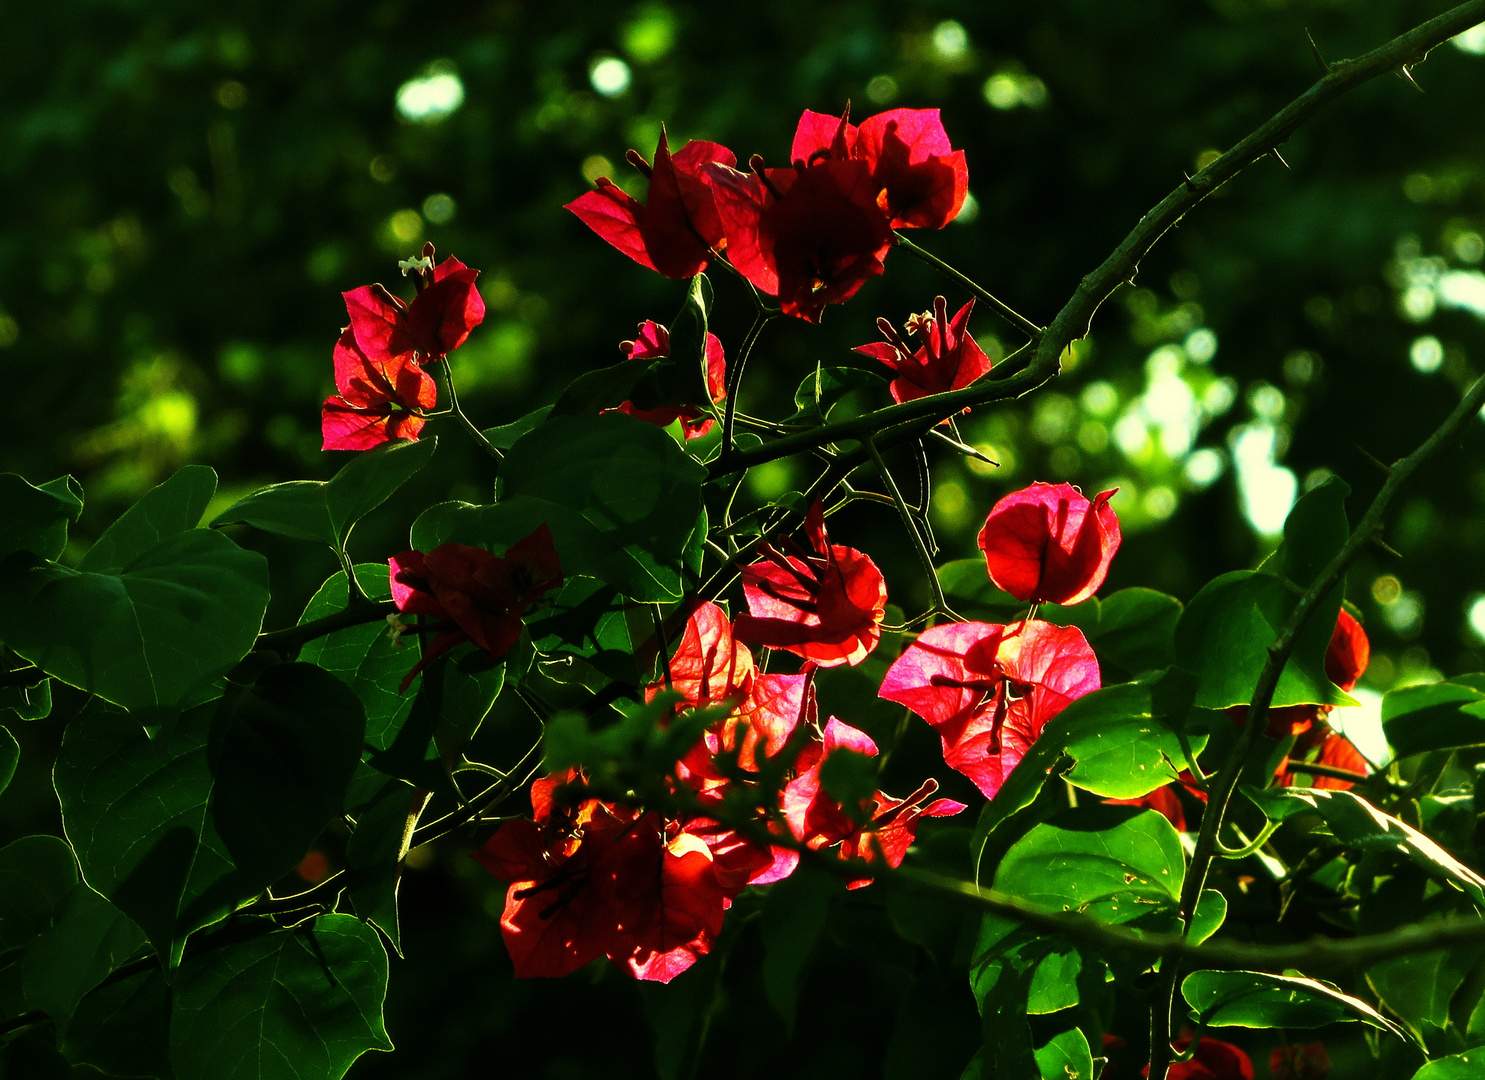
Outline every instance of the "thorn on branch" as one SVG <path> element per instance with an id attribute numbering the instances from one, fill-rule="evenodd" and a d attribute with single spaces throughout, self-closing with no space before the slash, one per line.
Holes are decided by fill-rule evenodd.
<path id="1" fill-rule="evenodd" d="M 1277 147 L 1273 147 L 1270 151 L 1271 155 L 1276 158 L 1276 160 L 1288 170 L 1290 167 L 1287 162 L 1280 153 Z"/>
<path id="2" fill-rule="evenodd" d="M 1355 444 L 1357 449 L 1365 458 L 1385 475 L 1390 476 L 1393 471 L 1392 467 L 1383 462 L 1372 454 L 1359 444 Z"/>
<path id="3" fill-rule="evenodd" d="M 1390 555 L 1399 559 L 1402 558 L 1401 554 L 1394 549 L 1389 545 L 1379 536 L 1375 536 L 1371 538 L 1372 543 Z"/>
<path id="4" fill-rule="evenodd" d="M 1325 60 L 1307 27 L 1306 34 L 1313 56 L 1320 68 L 1323 75 L 1328 75 L 1331 71 L 1331 65 Z"/>
<path id="5" fill-rule="evenodd" d="M 1413 77 L 1411 69 L 1413 65 L 1409 64 L 1402 64 L 1398 70 L 1398 74 L 1421 93 L 1425 92 Z"/>

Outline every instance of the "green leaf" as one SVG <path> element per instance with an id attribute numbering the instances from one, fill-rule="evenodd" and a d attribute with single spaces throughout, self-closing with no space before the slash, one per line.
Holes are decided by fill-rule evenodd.
<path id="1" fill-rule="evenodd" d="M 544 654 L 567 655 L 584 659 L 613 679 L 631 684 L 639 683 L 641 677 L 633 657 L 634 646 L 628 626 L 628 612 L 632 606 L 612 587 L 593 578 L 570 575 L 551 603 L 528 616 L 527 623 L 535 648 Z"/>
<path id="2" fill-rule="evenodd" d="M 681 593 L 680 561 L 701 508 L 700 487 L 706 468 L 687 455 L 665 431 L 622 414 L 613 413 L 592 417 L 555 416 L 517 442 L 506 456 L 499 477 L 497 511 L 501 502 L 522 500 L 534 503 L 532 526 L 549 521 L 567 573 L 591 573 L 581 566 L 567 564 L 563 542 L 589 548 L 609 573 L 593 573 L 637 601 L 677 600 Z"/>
<path id="3" fill-rule="evenodd" d="M 1091 1051 L 1085 1035 L 1076 1027 L 1058 1035 L 1041 1048 L 1035 1051 L 1035 1062 L 1042 1080 L 1091 1080 L 1093 1065 Z"/>
<path id="4" fill-rule="evenodd" d="M 1102 598 L 1097 629 L 1090 639 L 1101 666 L 1114 665 L 1133 675 L 1166 667 L 1173 663 L 1175 629 L 1182 613 L 1182 605 L 1176 598 L 1154 590 L 1142 588 L 1127 588 Z"/>
<path id="5" fill-rule="evenodd" d="M 84 996 L 144 946 L 146 938 L 137 925 L 112 904 L 83 883 L 77 883 L 54 909 L 51 926 L 27 947 L 22 965 L 27 1006 L 46 1012 L 55 1022 L 59 1036 L 63 1036 L 76 1008 Z"/>
<path id="6" fill-rule="evenodd" d="M 20 749 L 19 744 L 13 735 L 6 729 L 0 727 L 0 794 L 4 791 L 13 776 L 20 757 Z"/>
<path id="7" fill-rule="evenodd" d="M 877 371 L 858 367 L 820 367 L 804 378 L 793 396 L 796 410 L 784 423 L 817 426 L 825 423 L 832 409 L 849 394 L 857 390 L 882 391 L 889 380 Z M 983 576 L 985 567 L 981 561 L 980 568 Z"/>
<path id="8" fill-rule="evenodd" d="M 1443 682 L 1434 684 L 1408 687 L 1388 692 L 1383 698 L 1381 715 L 1384 732 L 1397 757 L 1433 751 L 1485 744 L 1485 692 L 1456 682 Z"/>
<path id="9" fill-rule="evenodd" d="M 1384 813 L 1350 791 L 1289 788 L 1284 791 L 1285 797 L 1318 810 L 1335 838 L 1346 846 L 1359 850 L 1404 855 L 1425 871 L 1465 893 L 1480 908 L 1485 911 L 1485 879 L 1452 856 L 1427 836 L 1400 820 Z"/>
<path id="10" fill-rule="evenodd" d="M 1048 725 L 1054 740 L 1061 742 L 1076 764 L 1066 775 L 1067 781 L 1101 796 L 1124 799 L 1140 797 L 1176 779 L 1186 760 L 1171 718 L 1161 716 L 1155 700 L 1155 684 L 1153 680 L 1105 687 L 1074 701 Z M 1207 736 L 1193 731 L 1188 737 L 1193 753 L 1200 753 Z"/>
<path id="11" fill-rule="evenodd" d="M 117 574 L 146 555 L 159 544 L 181 533 L 195 529 L 216 489 L 217 479 L 215 472 L 206 466 L 188 465 L 150 491 L 106 529 L 79 564 L 78 570 L 90 573 Z"/>
<path id="12" fill-rule="evenodd" d="M 77 864 L 72 852 L 61 839 L 44 834 L 17 839 L 0 850 L 0 951 L 22 948 L 50 925 L 54 909 L 66 898 L 78 881 Z"/>
<path id="13" fill-rule="evenodd" d="M 579 375 L 567 386 L 549 411 L 547 419 L 551 420 L 563 417 L 590 417 L 606 409 L 613 409 L 630 397 L 636 384 L 649 370 L 652 361 L 646 359 L 630 359 Z"/>
<path id="14" fill-rule="evenodd" d="M 1485 1049 L 1476 1048 L 1471 1050 L 1430 1061 L 1413 1074 L 1412 1080 L 1476 1080 L 1485 1075 Z"/>
<path id="15" fill-rule="evenodd" d="M 760 917 L 760 925 L 764 951 L 762 969 L 765 992 L 769 1002 L 784 1020 L 789 1033 L 794 1030 L 801 975 L 824 928 L 831 904 L 845 889 L 839 877 L 806 864 L 769 888 Z"/>
<path id="16" fill-rule="evenodd" d="M 1197 971 L 1185 978 L 1181 992 L 1192 1009 L 1192 1021 L 1203 1026 L 1235 1026 L 1257 1028 L 1311 1028 L 1342 1021 L 1361 1021 L 1406 1039 L 1403 1029 L 1377 1012 L 1373 1007 L 1325 982 L 1309 978 L 1240 971 Z"/>
<path id="17" fill-rule="evenodd" d="M 203 530 L 191 530 L 167 536 L 113 572 L 82 572 L 36 562 L 34 556 L 19 552 L 0 563 L 0 619 L 6 626 L 6 645 L 53 676 L 129 709 L 176 705 L 230 669 L 253 647 L 269 600 L 267 562 L 260 554 L 243 550 L 223 535 Z M 128 552 L 169 515 L 145 513 L 114 538 L 110 551 Z"/>
<path id="18" fill-rule="evenodd" d="M 1295 584 L 1307 588 L 1340 551 L 1349 538 L 1350 532 L 1344 505 L 1351 488 L 1338 477 L 1332 476 L 1301 496 L 1291 510 L 1284 524 L 1283 559 L 1284 574 Z"/>
<path id="19" fill-rule="evenodd" d="M 59 1047 L 70 1062 L 90 1064 L 112 1075 L 158 1077 L 169 1076 L 168 1047 L 168 1026 L 170 1007 L 170 989 L 160 968 L 156 967 L 99 987 L 81 999 Z"/>
<path id="20" fill-rule="evenodd" d="M 5 506 L 5 514 L 0 520 L 0 558 L 17 551 L 29 551 L 47 560 L 59 560 L 66 546 L 68 523 L 78 520 L 83 506 L 82 489 L 71 476 L 63 476 L 37 488 L 16 474 L 4 473 L 0 475 L 0 506 Z"/>
<path id="21" fill-rule="evenodd" d="M 224 918 L 241 902 L 257 894 L 272 881 L 247 879 L 237 872 L 209 812 L 213 782 L 207 759 L 207 729 L 215 703 L 192 709 L 153 740 L 126 714 L 104 707 L 91 707 L 66 727 L 54 774 L 66 834 L 81 864 L 84 880 L 116 905 L 144 931 L 161 957 L 171 964 L 178 964 L 187 934 Z"/>
<path id="22" fill-rule="evenodd" d="M 1176 663 L 1200 677 L 1195 703 L 1202 708 L 1217 709 L 1250 703 L 1269 650 L 1299 598 L 1282 580 L 1271 574 L 1254 571 L 1236 571 L 1214 578 L 1187 605 L 1176 628 Z M 1302 704 L 1357 705 L 1325 675 L 1324 660 L 1341 602 L 1342 587 L 1339 583 L 1312 613 L 1298 637 L 1295 648 L 1278 681 L 1271 701 L 1274 707 Z"/>
<path id="23" fill-rule="evenodd" d="M 437 439 L 432 437 L 421 441 L 396 440 L 355 455 L 330 481 L 294 481 L 269 486 L 244 498 L 215 517 L 211 523 L 214 528 L 232 524 L 250 524 L 265 531 L 301 539 L 321 542 L 342 551 L 355 523 L 377 507 L 429 462 L 436 451 Z"/>
<path id="24" fill-rule="evenodd" d="M 1030 1026 L 1027 1020 L 1027 1001 L 1033 970 L 1030 964 L 1012 960 L 994 966 L 993 980 L 975 987 L 981 1011 L 983 1045 L 981 1051 L 964 1076 L 994 1080 L 1003 1077 L 1031 1077 L 1037 1075 Z"/>
<path id="25" fill-rule="evenodd" d="M 1155 912 L 1177 909 L 1185 865 L 1179 834 L 1160 813 L 1131 807 L 1097 806 L 1068 811 L 1036 827 L 1011 847 L 995 874 L 994 889 L 1044 909 L 1088 914 L 1107 922 L 1122 923 Z"/>
<path id="26" fill-rule="evenodd" d="M 45 718 L 50 715 L 52 704 L 51 679 L 44 678 L 38 683 L 31 686 L 13 686 L 0 688 L 0 710 L 9 710 L 22 720 L 31 721 Z"/>
<path id="27" fill-rule="evenodd" d="M 501 450 L 508 450 L 521 437 L 545 421 L 552 410 L 552 406 L 543 406 L 510 423 L 486 429 L 481 434 L 494 447 Z"/>
<path id="28" fill-rule="evenodd" d="M 337 1080 L 366 1049 L 392 1050 L 382 1019 L 388 972 L 387 955 L 374 931 L 350 916 L 331 914 L 286 931 L 263 919 L 260 933 L 193 957 L 181 966 L 175 984 L 170 1039 L 170 1058 L 177 1080 Z"/>
<path id="29" fill-rule="evenodd" d="M 346 846 L 347 892 L 357 915 L 380 929 L 401 956 L 397 897 L 401 870 L 402 847 L 414 789 L 403 781 L 389 780 L 376 798 L 357 817 L 354 830 Z"/>
<path id="30" fill-rule="evenodd" d="M 1482 956 L 1482 947 L 1456 946 L 1450 949 L 1397 957 L 1374 965 L 1365 972 L 1367 981 L 1386 1007 L 1431 1040 L 1444 1031 L 1450 1020 L 1450 1005 L 1453 997 Z"/>
<path id="31" fill-rule="evenodd" d="M 272 881 L 294 869 L 332 818 L 340 814 L 349 782 L 361 757 L 365 728 L 364 710 L 354 692 L 332 674 L 310 663 L 276 664 L 261 673 L 251 687 L 232 687 L 217 708 L 211 727 L 211 754 L 215 777 L 211 818 L 236 867 L 251 879 Z"/>

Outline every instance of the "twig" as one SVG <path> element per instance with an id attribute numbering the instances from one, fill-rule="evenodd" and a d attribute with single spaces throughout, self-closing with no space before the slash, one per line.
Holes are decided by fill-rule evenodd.
<path id="1" fill-rule="evenodd" d="M 260 634 L 254 646 L 254 651 L 267 650 L 282 652 L 301 646 L 307 642 L 334 632 L 356 626 L 385 620 L 389 616 L 397 613 L 396 605 L 390 601 L 361 604 L 351 604 L 342 610 L 302 624 L 276 631 Z"/>
<path id="2" fill-rule="evenodd" d="M 871 457 L 891 496 L 900 518 L 913 543 L 914 548 L 925 571 L 935 597 L 936 610 L 954 621 L 962 621 L 958 615 L 949 607 L 925 542 L 895 482 L 871 438 L 867 437 L 861 441 Z"/>
<path id="3" fill-rule="evenodd" d="M 989 304 L 1006 320 L 1033 339 L 1043 333 L 1043 328 L 1026 318 L 962 273 L 910 240 L 900 232 L 894 231 L 896 245 L 937 269 L 946 276 L 955 281 Z"/>
<path id="4" fill-rule="evenodd" d="M 503 461 L 503 452 L 490 443 L 483 433 L 465 414 L 459 404 L 450 361 L 446 355 L 443 365 L 452 411 L 479 445 L 498 463 Z"/>

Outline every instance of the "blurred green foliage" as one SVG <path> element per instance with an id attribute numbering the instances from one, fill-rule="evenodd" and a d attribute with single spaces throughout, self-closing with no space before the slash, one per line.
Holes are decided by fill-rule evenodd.
<path id="1" fill-rule="evenodd" d="M 319 451 L 318 404 L 332 390 L 330 350 L 345 316 L 337 293 L 377 279 L 397 288 L 395 263 L 427 240 L 478 269 L 490 315 L 455 359 L 465 407 L 482 427 L 510 422 L 551 398 L 574 375 L 613 361 L 639 321 L 672 316 L 684 287 L 638 269 L 560 208 L 604 174 L 640 193 L 624 151 L 652 154 L 662 121 L 674 145 L 697 136 L 782 164 L 799 111 L 940 106 L 952 140 L 967 152 L 973 205 L 946 231 L 914 238 L 1037 321 L 1045 321 L 1144 212 L 1211 153 L 1229 147 L 1314 79 L 1306 27 L 1328 57 L 1356 56 L 1442 8 L 1419 0 L 1151 0 L 1145 4 L 913 2 L 548 4 L 314 0 L 237 4 L 74 0 L 6 9 L 0 43 L 0 354 L 14 408 L 0 466 L 39 483 L 70 471 L 87 490 L 80 543 L 185 462 L 211 463 L 223 479 L 212 513 L 265 482 L 331 476 L 341 457 Z M 1112 488 L 1127 538 L 1107 586 L 1146 585 L 1189 598 L 1205 579 L 1263 558 L 1292 496 L 1336 473 L 1353 487 L 1353 519 L 1382 479 L 1374 465 L 1412 450 L 1485 364 L 1485 126 L 1485 32 L 1477 28 L 1416 70 L 1427 95 L 1387 77 L 1340 100 L 1269 158 L 1228 184 L 1163 241 L 1065 359 L 1063 378 L 1026 401 L 960 418 L 960 434 L 1001 463 L 997 468 L 930 450 L 940 559 L 967 558 L 989 505 L 1034 478 Z M 739 918 L 730 960 L 668 988 L 636 987 L 612 970 L 554 985 L 513 983 L 498 935 L 500 892 L 455 850 L 422 853 L 405 881 L 404 959 L 394 971 L 388 1025 L 399 1054 L 360 1061 L 353 1076 L 650 1076 L 654 1058 L 637 1025 L 695 1009 L 697 996 L 763 1003 L 758 922 Z M 973 1009 L 962 983 L 910 950 L 866 962 L 842 945 L 890 916 L 879 897 L 837 904 L 806 972 L 794 1036 L 766 1007 L 716 1009 L 701 1068 L 719 1075 L 854 1075 L 956 1076 L 965 1048 L 893 1045 L 893 1013 Z M 1381 548 L 1361 559 L 1349 581 L 1376 651 L 1364 691 L 1485 667 L 1485 455 L 1471 437 L 1412 486 Z M 878 314 L 898 322 L 958 289 L 899 252 L 885 274 L 817 326 L 773 323 L 748 369 L 742 407 L 755 416 L 785 416 L 800 378 L 875 337 Z M 450 426 L 431 468 L 357 530 L 353 557 L 374 562 L 405 546 L 408 509 L 443 497 L 488 499 L 489 464 Z M 876 556 L 903 610 L 927 603 L 922 576 L 890 510 L 865 504 L 843 512 L 831 534 Z M 269 626 L 285 625 L 335 566 L 254 535 L 276 574 Z M 46 778 L 20 776 L 0 806 L 7 824 L 52 828 Z M 735 281 L 719 271 L 714 332 L 736 349 L 752 311 Z M 971 328 L 992 357 L 1016 348 L 1019 336 L 982 307 Z M 808 480 L 782 462 L 753 475 L 748 497 L 771 498 Z M 685 1062 L 684 1029 L 659 1060 Z M 843 409 L 881 405 L 858 394 Z M 24 738 L 55 739 L 45 723 Z"/>

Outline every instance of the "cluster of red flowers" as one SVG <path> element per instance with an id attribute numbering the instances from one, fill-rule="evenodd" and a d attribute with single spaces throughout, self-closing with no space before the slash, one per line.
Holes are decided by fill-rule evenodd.
<path id="1" fill-rule="evenodd" d="M 337 395 L 327 398 L 322 408 L 323 450 L 365 450 L 395 439 L 416 439 L 436 401 L 436 385 L 425 367 L 462 345 L 472 329 L 484 319 L 485 305 L 474 285 L 478 273 L 451 257 L 435 265 L 433 244 L 426 244 L 420 258 L 403 263 L 404 272 L 413 275 L 417 293 L 407 304 L 378 283 L 343 293 L 350 321 L 333 350 Z"/>
<path id="2" fill-rule="evenodd" d="M 748 172 L 736 169 L 737 156 L 717 143 L 692 141 L 672 155 L 663 130 L 651 165 L 633 150 L 628 158 L 649 180 L 647 203 L 639 203 L 606 178 L 567 206 L 599 236 L 642 265 L 674 278 L 691 277 L 724 251 L 732 266 L 762 292 L 779 298 L 783 312 L 816 322 L 826 303 L 848 300 L 868 278 L 881 273 L 896 228 L 944 226 L 958 214 L 968 192 L 964 152 L 952 150 L 937 110 L 896 109 L 870 117 L 859 126 L 849 123 L 849 108 L 839 119 L 807 110 L 800 119 L 791 148 L 789 168 L 766 168 L 760 155 L 750 158 Z"/>
<path id="3" fill-rule="evenodd" d="M 605 955 L 639 978 L 666 982 L 707 952 L 735 895 L 747 885 L 777 882 L 794 871 L 801 850 L 835 849 L 840 857 L 897 866 L 915 837 L 919 818 L 958 814 L 963 804 L 933 797 L 938 785 L 930 779 L 904 799 L 877 791 L 854 806 L 841 804 L 822 780 L 828 759 L 839 750 L 875 757 L 878 747 L 865 733 L 832 716 L 821 725 L 813 683 L 818 667 L 859 663 L 877 644 L 887 596 L 881 575 L 867 555 L 830 541 L 817 503 L 805 523 L 810 549 L 763 544 L 764 559 L 744 569 L 748 613 L 732 621 L 716 603 L 696 604 L 668 668 L 668 679 L 649 686 L 648 699 L 668 690 L 680 696 L 679 711 L 724 707 L 725 711 L 677 762 L 672 782 L 690 809 L 669 815 L 596 797 L 582 790 L 584 777 L 576 769 L 549 776 L 532 785 L 533 820 L 507 821 L 475 857 L 509 887 L 501 926 L 519 976 L 558 976 Z M 760 671 L 745 640 L 804 658 L 796 673 Z M 755 829 L 739 830 L 715 819 L 740 806 L 755 806 Z M 764 791 L 760 774 L 766 767 L 784 782 Z"/>
<path id="4" fill-rule="evenodd" d="M 946 763 L 970 779 L 991 799 L 1049 721 L 1075 699 L 1101 687 L 1097 659 L 1081 631 L 1028 617 L 1012 625 L 971 622 L 946 624 L 927 630 L 890 666 L 879 695 L 902 704 L 933 726 L 940 736 Z M 992 509 L 979 537 L 991 580 L 1020 601 L 1075 603 L 1090 597 L 1102 583 L 1121 537 L 1107 491 L 1091 501 L 1071 486 L 1039 483 L 1005 496 Z"/>

